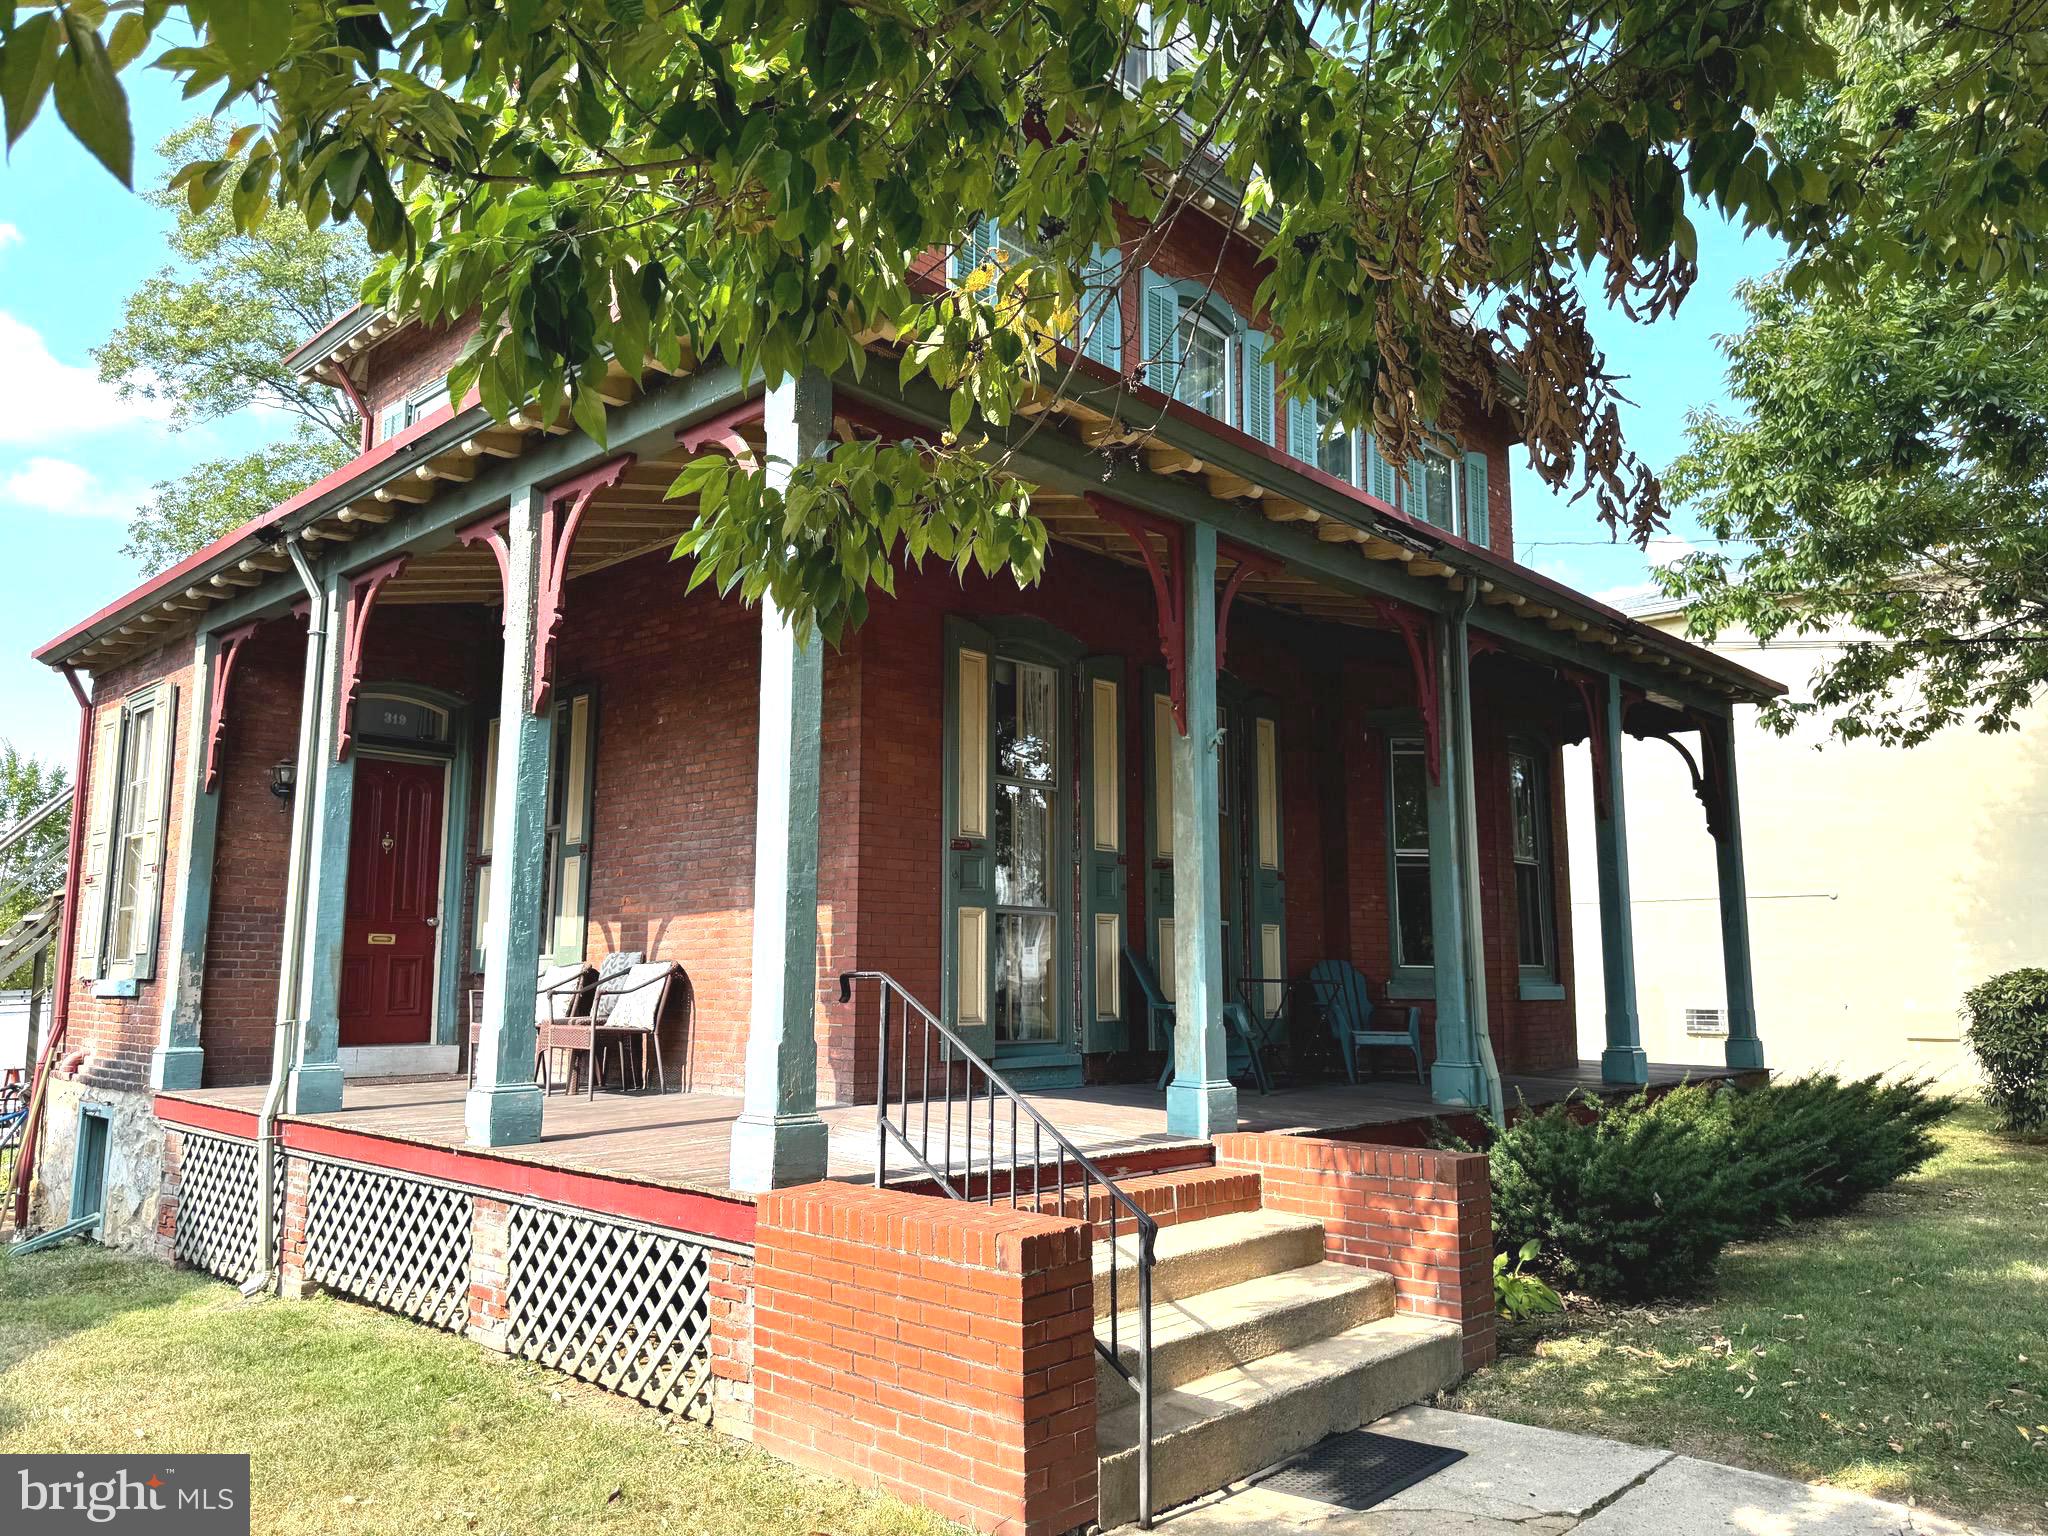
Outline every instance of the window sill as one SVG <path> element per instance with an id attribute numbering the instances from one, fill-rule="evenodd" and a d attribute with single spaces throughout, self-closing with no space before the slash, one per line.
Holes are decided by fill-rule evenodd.
<path id="1" fill-rule="evenodd" d="M 1526 1001 L 1564 1001 L 1567 997 L 1567 990 L 1563 983 L 1548 978 L 1534 977 L 1525 977 L 1519 980 L 1518 993 L 1520 999 Z"/>

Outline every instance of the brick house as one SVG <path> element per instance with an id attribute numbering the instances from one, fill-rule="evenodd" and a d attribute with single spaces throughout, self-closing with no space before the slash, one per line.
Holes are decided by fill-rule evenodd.
<path id="1" fill-rule="evenodd" d="M 786 1455 L 901 1492 L 976 1525 L 1053 1532 L 1145 1514 L 1443 1385 L 1492 1351 L 1484 1162 L 1418 1146 L 1421 1117 L 1658 1080 L 1637 1039 L 1620 738 L 1694 736 L 1720 881 L 1732 1072 L 1761 1070 L 1747 959 L 1732 712 L 1779 685 L 1516 565 L 1503 414 L 1395 472 L 1365 434 L 1332 437 L 1264 362 L 1251 246 L 1188 212 L 1145 267 L 1115 261 L 1072 388 L 1005 435 L 1054 541 L 1040 584 L 911 567 L 839 649 L 800 645 L 777 616 L 699 588 L 669 552 L 693 509 L 664 495 L 680 464 L 705 450 L 785 462 L 830 436 L 919 437 L 944 424 L 944 400 L 884 377 L 750 385 L 714 358 L 609 384 L 609 438 L 448 402 L 441 380 L 466 336 L 359 309 L 307 343 L 295 363 L 358 401 L 365 447 L 350 465 L 115 601 L 36 653 L 74 678 L 82 705 L 75 877 L 27 1216 L 45 1226 L 96 1213 L 103 1240 L 156 1248 L 222 1275 L 347 1292 L 737 1430 Z M 1599 1063 L 1576 1060 L 1561 748 L 1583 739 L 1594 760 L 1607 1034 Z M 640 1032 L 557 1030 L 635 965 L 658 972 L 661 1003 Z M 1418 1021 L 1416 1046 L 1352 1045 L 1328 961 L 1356 967 L 1384 1035 Z"/>

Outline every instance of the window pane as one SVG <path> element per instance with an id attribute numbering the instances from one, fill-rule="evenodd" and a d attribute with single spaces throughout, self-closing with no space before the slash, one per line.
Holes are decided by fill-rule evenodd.
<path id="1" fill-rule="evenodd" d="M 1347 430 L 1338 430 L 1332 435 L 1329 431 L 1329 423 L 1334 420 L 1334 415 L 1326 404 L 1321 413 L 1324 432 L 1319 436 L 1316 451 L 1317 466 L 1325 472 L 1348 483 L 1358 483 L 1354 458 L 1355 434 Z"/>
<path id="2" fill-rule="evenodd" d="M 1516 879 L 1518 922 L 1518 962 L 1523 967 L 1541 967 L 1548 963 L 1545 925 L 1543 920 L 1542 871 L 1540 864 L 1516 864 Z"/>
<path id="3" fill-rule="evenodd" d="M 1047 784 L 1056 777 L 1057 725 L 1057 677 L 1051 668 L 999 659 L 993 664 L 994 716 L 996 722 L 998 774 Z"/>
<path id="4" fill-rule="evenodd" d="M 1052 907 L 1051 861 L 1053 854 L 1053 812 L 1050 792 L 1031 785 L 999 784 L 996 797 L 994 836 L 996 898 L 998 905 L 1010 907 Z"/>
<path id="5" fill-rule="evenodd" d="M 1429 967 L 1433 965 L 1433 939 L 1430 872 L 1426 860 L 1400 859 L 1396 868 L 1396 897 L 1398 947 L 1397 964 L 1406 967 Z"/>
<path id="6" fill-rule="evenodd" d="M 1444 455 L 1426 451 L 1421 457 L 1425 509 L 1422 514 L 1430 524 L 1446 529 L 1454 529 L 1453 493 L 1450 461 Z"/>
<path id="7" fill-rule="evenodd" d="M 1003 1042 L 1050 1041 L 1056 1038 L 1056 1012 L 1052 996 L 1054 919 L 1050 914 L 997 913 L 996 921 L 993 1007 L 996 1038 Z"/>
<path id="8" fill-rule="evenodd" d="M 1429 846 L 1426 770 L 1423 753 L 1416 748 L 1396 746 L 1392 758 L 1392 781 L 1394 842 L 1397 851 L 1426 853 Z"/>
<path id="9" fill-rule="evenodd" d="M 1535 765 L 1533 759 L 1524 754 L 1514 753 L 1509 758 L 1511 805 L 1513 824 L 1513 856 L 1517 861 L 1533 863 L 1539 858 Z"/>
<path id="10" fill-rule="evenodd" d="M 1227 418 L 1228 406 L 1227 378 L 1228 370 L 1228 344 L 1223 332 L 1191 309 L 1184 309 L 1184 334 L 1187 338 L 1177 393 L 1180 400 L 1218 418 Z"/>

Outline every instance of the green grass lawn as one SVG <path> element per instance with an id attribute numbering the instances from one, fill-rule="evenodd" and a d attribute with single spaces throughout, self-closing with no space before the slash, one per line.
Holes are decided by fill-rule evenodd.
<path id="1" fill-rule="evenodd" d="M 1970 1107 L 1941 1132 L 1942 1152 L 1927 1168 L 1847 1217 L 1799 1226 L 1779 1238 L 1729 1249 L 1708 1302 L 1643 1308 L 1575 1306 L 1567 1316 L 1504 1328 L 1500 1361 L 1461 1384 L 1448 1405 L 1505 1419 L 1599 1434 L 1849 1488 L 2030 1532 L 2048 1532 L 2048 1145 L 1998 1138 L 1982 1111 Z"/>
<path id="2" fill-rule="evenodd" d="M 675 1421 L 523 1363 L 506 1362 L 463 1340 L 347 1302 L 243 1300 L 233 1288 L 147 1260 L 77 1246 L 0 1265 L 0 1452 L 207 1451 L 251 1454 L 254 1529 L 373 1536 L 412 1531 L 704 1533 L 708 1536 L 937 1536 L 957 1530 L 932 1515 L 798 1470 L 708 1429 Z"/>

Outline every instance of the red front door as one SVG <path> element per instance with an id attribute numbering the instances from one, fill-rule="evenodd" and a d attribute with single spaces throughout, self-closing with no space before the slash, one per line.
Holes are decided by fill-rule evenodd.
<path id="1" fill-rule="evenodd" d="M 356 764 L 339 1009 L 339 1043 L 344 1047 L 428 1043 L 432 1037 L 432 1004 L 439 905 L 445 772 L 441 765 L 365 757 Z"/>

